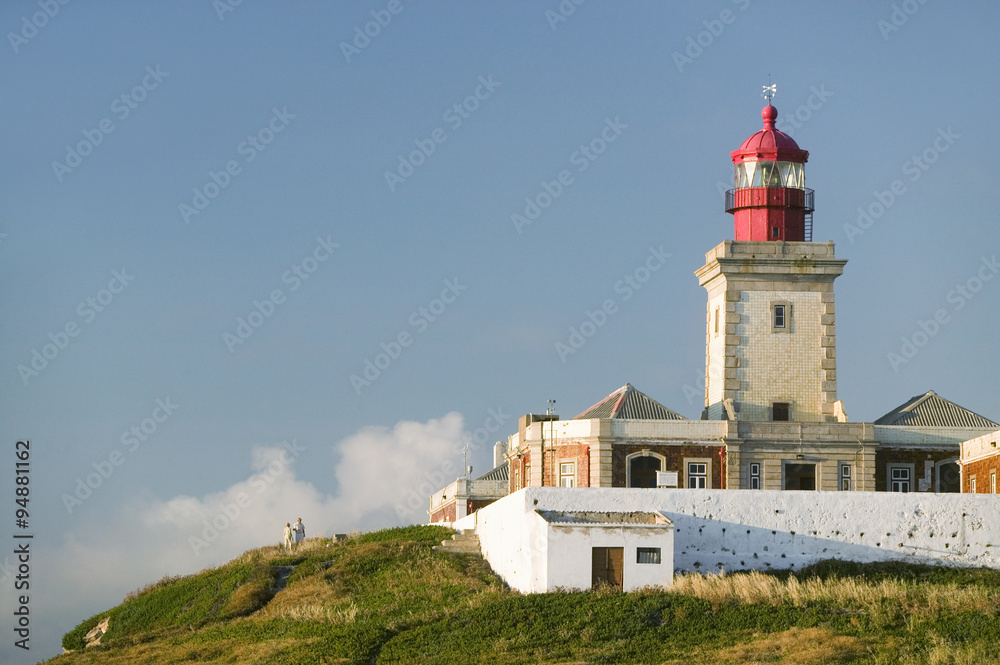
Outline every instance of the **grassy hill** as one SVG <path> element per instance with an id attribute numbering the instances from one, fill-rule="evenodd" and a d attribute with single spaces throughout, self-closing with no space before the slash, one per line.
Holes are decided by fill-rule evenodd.
<path id="1" fill-rule="evenodd" d="M 508 589 L 478 557 L 440 553 L 431 548 L 451 533 L 439 526 L 397 528 L 353 537 L 342 543 L 313 538 L 291 557 L 275 546 L 251 551 L 225 565 L 190 576 L 164 579 L 129 595 L 121 605 L 86 620 L 64 636 L 63 646 L 77 651 L 47 661 L 55 665 L 85 664 L 254 663 L 273 665 L 332 663 L 470 664 L 547 663 L 922 663 L 1000 663 L 1000 571 L 935 568 L 889 564 L 863 566 L 830 561 L 796 573 L 681 576 L 669 591 L 650 589 L 629 594 L 604 590 L 523 596 Z M 109 615 L 111 625 L 100 646 L 84 649 L 84 635 Z"/>

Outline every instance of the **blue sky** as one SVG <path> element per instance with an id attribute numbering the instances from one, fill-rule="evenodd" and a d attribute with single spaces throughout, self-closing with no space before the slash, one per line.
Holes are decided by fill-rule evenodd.
<path id="1" fill-rule="evenodd" d="M 928 389 L 992 419 L 1000 417 L 995 342 L 1000 303 L 995 168 L 999 7 L 990 2 L 600 2 L 561 3 L 321 2 L 220 4 L 205 0 L 153 3 L 11 1 L 0 5 L 4 192 L 0 226 L 0 414 L 2 496 L 14 497 L 14 441 L 31 440 L 32 650 L 15 649 L 9 629 L 0 643 L 2 662 L 28 663 L 56 654 L 61 633 L 161 575 L 192 572 L 280 538 L 284 522 L 301 516 L 313 536 L 424 520 L 424 489 L 456 474 L 466 440 L 477 474 L 490 468 L 490 444 L 515 430 L 517 417 L 557 399 L 557 413 L 570 418 L 627 382 L 690 418 L 700 417 L 705 295 L 693 274 L 707 251 L 733 234 L 718 188 L 731 180 L 730 152 L 760 127 L 761 85 L 777 82 L 779 122 L 810 153 L 805 184 L 816 191 L 815 240 L 832 240 L 848 263 L 837 285 L 839 393 L 852 420 L 870 420 Z M 614 310 L 574 354 L 556 351 L 608 299 Z M 670 255 L 638 289 L 620 287 L 654 251 Z M 15 593 L 11 576 L 2 573 L 3 626 L 9 626 Z M 234 505 L 240 510 L 210 541 L 205 526 Z M 8 498 L 2 538 L 13 536 L 14 504 Z"/>

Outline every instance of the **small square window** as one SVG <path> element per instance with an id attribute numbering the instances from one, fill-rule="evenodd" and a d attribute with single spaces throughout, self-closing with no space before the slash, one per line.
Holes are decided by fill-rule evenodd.
<path id="1" fill-rule="evenodd" d="M 772 405 L 772 421 L 790 421 L 790 403 L 784 402 L 774 402 Z"/>
<path id="2" fill-rule="evenodd" d="M 760 483 L 761 479 L 760 472 L 760 463 L 751 463 L 749 466 L 749 489 L 760 489 Z"/>
<path id="3" fill-rule="evenodd" d="M 772 238 L 775 239 L 779 239 L 780 237 L 780 227 L 776 226 L 772 227 Z"/>
<path id="4" fill-rule="evenodd" d="M 774 308 L 774 313 L 773 324 L 775 328 L 785 328 L 785 305 L 776 305 Z"/>
<path id="5" fill-rule="evenodd" d="M 637 564 L 661 564 L 661 548 L 638 547 L 637 550 Z"/>

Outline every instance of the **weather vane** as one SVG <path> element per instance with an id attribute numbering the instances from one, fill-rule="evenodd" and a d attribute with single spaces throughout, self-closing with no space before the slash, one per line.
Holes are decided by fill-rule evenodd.
<path id="1" fill-rule="evenodd" d="M 761 96 L 770 104 L 774 96 L 776 96 L 776 84 L 770 84 L 770 75 L 769 78 L 769 85 L 763 86 L 763 91 Z"/>

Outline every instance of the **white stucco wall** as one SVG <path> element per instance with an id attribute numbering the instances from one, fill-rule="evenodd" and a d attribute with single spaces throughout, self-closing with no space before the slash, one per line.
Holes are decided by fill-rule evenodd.
<path id="1" fill-rule="evenodd" d="M 543 590 L 551 591 L 557 588 L 574 589 L 589 589 L 592 585 L 592 547 L 623 547 L 623 587 L 626 591 L 640 589 L 647 586 L 668 586 L 672 583 L 673 571 L 673 535 L 669 524 L 651 528 L 637 525 L 621 526 L 571 526 L 547 524 L 547 554 Z M 637 564 L 637 547 L 655 547 L 661 549 L 661 564 Z"/>
<path id="2" fill-rule="evenodd" d="M 511 495 L 456 523 L 456 528 L 477 528 L 486 560 L 513 588 L 536 590 L 545 588 L 543 579 L 528 580 L 527 571 L 543 569 L 545 553 L 540 528 L 524 529 L 526 516 L 544 522 L 533 510 L 574 511 L 660 511 L 674 522 L 674 569 L 681 572 L 756 569 L 760 570 L 798 568 L 830 558 L 864 562 L 891 560 L 1000 568 L 1000 497 L 994 495 L 849 492 L 820 492 L 597 488 L 527 488 Z"/>
<path id="3" fill-rule="evenodd" d="M 672 582 L 674 549 L 672 525 L 621 525 L 609 526 L 550 524 L 534 511 L 545 507 L 535 504 L 535 491 L 529 488 L 510 495 L 453 524 L 456 530 L 475 529 L 478 535 L 484 559 L 513 588 L 524 593 L 546 592 L 558 589 L 589 589 L 592 583 L 592 547 L 624 547 L 623 586 L 626 591 L 653 585 L 668 585 Z M 637 547 L 659 547 L 661 551 L 661 564 L 637 564 Z"/>

